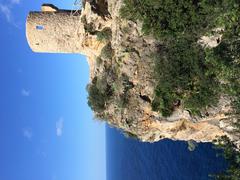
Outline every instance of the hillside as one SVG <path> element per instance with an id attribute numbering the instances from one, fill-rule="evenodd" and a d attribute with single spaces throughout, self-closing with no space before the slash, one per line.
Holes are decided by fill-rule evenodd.
<path id="1" fill-rule="evenodd" d="M 80 17 L 85 28 L 85 36 L 90 37 L 97 43 L 102 42 L 104 46 L 98 55 L 88 54 L 91 73 L 91 82 L 88 86 L 89 96 L 89 104 L 98 119 L 103 120 L 115 127 L 122 129 L 127 136 L 134 137 L 142 141 L 153 142 L 166 138 L 177 140 L 194 140 L 198 142 L 209 142 L 225 134 L 239 146 L 239 133 L 233 124 L 238 122 L 239 116 L 233 103 L 239 91 L 239 52 L 228 52 L 229 48 L 223 49 L 226 45 L 233 47 L 231 39 L 227 39 L 230 33 L 231 28 L 223 27 L 218 24 L 205 24 L 206 27 L 201 29 L 202 18 L 198 18 L 201 23 L 196 23 L 196 27 L 188 24 L 189 29 L 179 29 L 175 30 L 170 26 L 164 29 L 158 29 L 150 22 L 158 19 L 160 15 L 151 13 L 160 6 L 156 1 L 154 6 L 150 3 L 143 1 L 141 5 L 147 8 L 134 8 L 134 3 L 138 1 L 97 1 L 89 3 L 86 1 Z M 223 12 L 219 9 L 213 17 L 208 17 L 208 13 L 212 12 L 209 4 L 207 10 L 202 7 L 205 14 L 204 18 L 209 18 L 209 23 L 216 21 L 215 16 L 219 17 L 222 12 L 224 17 L 228 13 L 228 9 Z M 183 20 L 182 24 L 174 24 L 174 27 L 179 28 L 185 26 Z M 217 51 L 234 54 L 227 57 Z M 230 89 L 231 93 L 224 89 L 227 85 L 236 89 Z M 239 48 L 239 40 L 234 44 L 234 48 Z M 240 21 L 236 18 L 229 27 Z M 226 58 L 219 63 L 217 58 Z M 231 80 L 236 81 L 235 85 L 231 84 Z M 146 18 L 147 14 L 154 19 Z M 197 19 L 189 19 L 195 23 Z M 194 13 L 203 13 L 196 10 Z M 234 9 L 229 8 L 233 14 Z M 227 60 L 232 61 L 227 65 Z M 167 23 L 177 23 L 168 21 Z"/>

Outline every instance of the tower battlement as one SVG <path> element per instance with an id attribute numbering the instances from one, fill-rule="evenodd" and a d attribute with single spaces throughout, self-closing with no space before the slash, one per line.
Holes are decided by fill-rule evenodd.
<path id="1" fill-rule="evenodd" d="M 61 53 L 80 53 L 82 49 L 82 44 L 83 40 L 82 39 L 83 27 L 80 21 L 80 15 L 81 15 L 80 11 L 76 13 L 70 10 L 60 10 L 56 7 L 52 5 L 48 4 L 44 4 L 42 7 L 42 11 L 38 11 L 30 12 L 27 18 L 26 27 L 26 34 L 29 45 L 34 52 L 38 52 Z"/>

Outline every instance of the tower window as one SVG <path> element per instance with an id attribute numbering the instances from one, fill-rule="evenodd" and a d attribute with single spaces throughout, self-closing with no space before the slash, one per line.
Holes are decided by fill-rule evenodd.
<path id="1" fill-rule="evenodd" d="M 36 28 L 38 30 L 43 30 L 44 28 L 45 27 L 41 25 L 37 25 Z"/>

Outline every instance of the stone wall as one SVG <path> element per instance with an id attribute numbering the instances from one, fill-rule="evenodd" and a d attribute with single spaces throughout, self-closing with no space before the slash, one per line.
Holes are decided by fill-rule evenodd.
<path id="1" fill-rule="evenodd" d="M 61 53 L 80 53 L 82 50 L 83 36 L 84 32 L 83 31 L 83 27 L 80 22 L 80 14 L 74 15 L 73 16 L 73 12 L 69 11 L 58 11 L 54 12 L 48 11 L 49 12 L 31 12 L 30 13 L 27 19 L 26 28 L 26 35 L 30 46 L 33 51 L 38 52 Z"/>

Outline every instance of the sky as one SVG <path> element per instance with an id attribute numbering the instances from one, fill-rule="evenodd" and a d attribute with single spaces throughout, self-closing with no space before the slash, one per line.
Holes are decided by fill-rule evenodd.
<path id="1" fill-rule="evenodd" d="M 87 97 L 86 86 L 89 81 L 89 68 L 85 56 L 77 54 L 59 54 L 33 53 L 27 43 L 25 32 L 25 23 L 27 15 L 31 10 L 40 10 L 41 4 L 46 3 L 51 3 L 62 9 L 71 9 L 75 0 L 49 0 L 45 1 L 39 0 L 0 0 L 0 36 L 1 40 L 0 61 L 0 143 L 0 180 L 106 180 L 105 124 L 95 120 L 92 112 L 87 104 Z"/>

